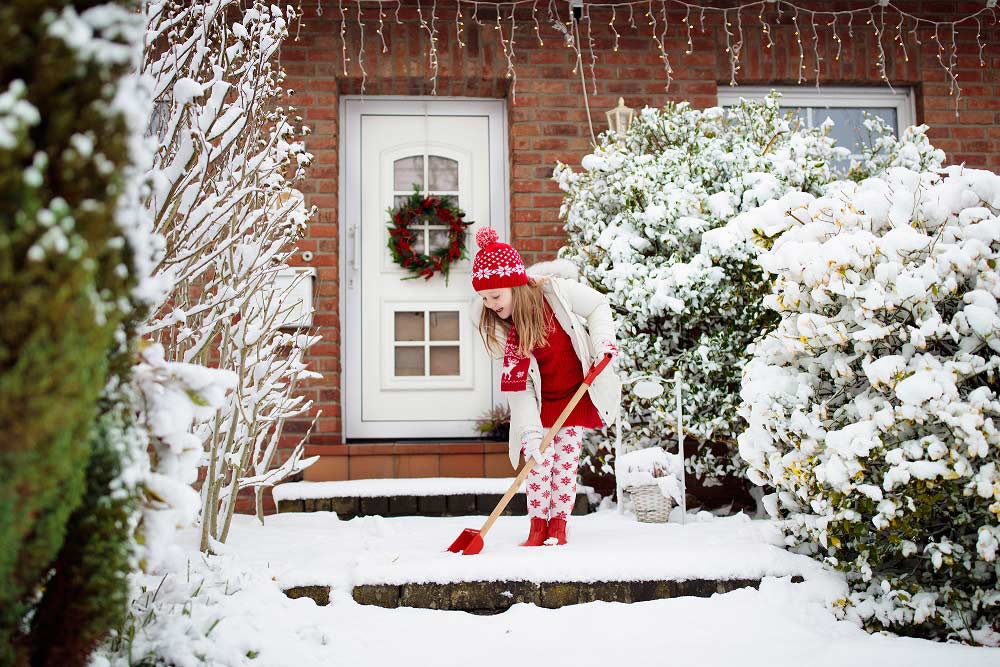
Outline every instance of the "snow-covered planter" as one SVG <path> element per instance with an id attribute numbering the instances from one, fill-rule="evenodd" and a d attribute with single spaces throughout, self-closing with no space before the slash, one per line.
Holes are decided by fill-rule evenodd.
<path id="1" fill-rule="evenodd" d="M 1000 364 L 1000 272 L 1000 175 L 952 166 L 938 173 L 894 167 L 883 177 L 831 185 L 827 197 L 795 192 L 733 221 L 730 229 L 756 230 L 757 239 L 774 238 L 772 246 L 758 261 L 777 280 L 765 304 L 782 317 L 777 327 L 756 345 L 743 381 L 741 413 L 750 425 L 739 437 L 739 453 L 748 462 L 751 481 L 777 489 L 764 500 L 770 514 L 781 521 L 789 547 L 808 553 L 845 572 L 852 590 L 835 611 L 872 629 L 971 642 L 995 643 L 1000 613 L 1000 431 L 997 369 Z"/>
<path id="2" fill-rule="evenodd" d="M 679 454 L 669 454 L 661 447 L 657 445 L 619 455 L 617 466 L 618 482 L 623 491 L 631 498 L 636 516 L 641 521 L 664 522 L 668 519 L 670 510 L 673 503 L 681 504 L 683 489 L 681 483 L 682 466 Z M 619 502 L 625 502 L 624 498 Z"/>
<path id="3" fill-rule="evenodd" d="M 836 177 L 830 165 L 847 150 L 835 147 L 823 128 L 802 130 L 780 111 L 776 93 L 762 101 L 743 101 L 725 114 L 722 108 L 696 109 L 685 103 L 642 109 L 620 146 L 613 135 L 603 134 L 597 149 L 583 158 L 580 174 L 560 162 L 553 173 L 566 197 L 560 212 L 566 222 L 568 242 L 558 254 L 579 266 L 582 281 L 607 294 L 619 324 L 621 371 L 667 376 L 678 370 L 691 381 L 683 391 L 686 434 L 702 444 L 686 462 L 689 473 L 711 486 L 727 475 L 740 474 L 744 466 L 735 453 L 735 435 L 743 426 L 736 412 L 741 373 L 748 344 L 778 319 L 761 304 L 770 284 L 754 262 L 755 248 L 745 245 L 726 247 L 702 242 L 706 232 L 723 225 L 732 217 L 792 190 L 816 191 Z M 623 426 L 629 430 L 628 445 L 632 448 L 658 444 L 669 447 L 677 437 L 669 432 L 674 408 L 671 395 L 648 400 L 623 396 Z M 583 466 L 608 469 L 609 454 L 593 453 Z"/>

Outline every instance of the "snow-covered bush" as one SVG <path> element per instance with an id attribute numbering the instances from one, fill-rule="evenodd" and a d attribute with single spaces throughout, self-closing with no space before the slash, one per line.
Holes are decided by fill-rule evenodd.
<path id="1" fill-rule="evenodd" d="M 134 462 L 143 452 L 128 385 L 137 325 L 142 318 L 150 257 L 148 220 L 140 213 L 138 193 L 148 154 L 142 142 L 146 116 L 141 87 L 132 75 L 138 61 L 143 31 L 133 6 L 125 2 L 38 2 L 0 2 L 0 22 L 7 37 L 0 63 L 0 422 L 3 432 L 0 495 L 0 664 L 79 666 L 124 611 L 132 552 L 131 531 L 138 493 Z"/>
<path id="2" fill-rule="evenodd" d="M 1000 175 L 952 166 L 939 173 L 893 167 L 881 178 L 831 185 L 827 197 L 795 192 L 731 221 L 733 235 L 754 230 L 758 240 L 775 239 L 758 262 L 777 279 L 765 305 L 782 317 L 777 327 L 757 344 L 745 374 L 740 411 L 750 425 L 739 437 L 739 454 L 748 462 L 751 481 L 777 489 L 764 500 L 769 512 L 784 528 L 787 545 L 844 571 L 853 590 L 836 612 L 874 629 L 971 642 L 991 642 L 988 626 L 1000 617 L 1000 409 L 998 369 L 1000 365 L 1000 272 Z"/>
<path id="3" fill-rule="evenodd" d="M 200 505 L 198 492 L 193 488 L 203 456 L 203 442 L 194 429 L 216 417 L 239 380 L 233 371 L 165 360 L 162 345 L 143 342 L 133 381 L 139 395 L 140 423 L 144 426 L 151 456 L 143 480 L 145 500 L 138 529 L 137 567 L 147 573 L 177 572 L 184 563 L 180 548 L 175 542 L 177 531 L 196 524 Z"/>
<path id="4" fill-rule="evenodd" d="M 726 475 L 739 474 L 744 466 L 735 454 L 735 436 L 743 424 L 735 412 L 747 345 L 778 319 L 761 304 L 770 284 L 754 262 L 754 247 L 702 243 L 706 232 L 725 224 L 731 217 L 794 190 L 817 192 L 836 177 L 830 165 L 847 155 L 846 149 L 835 147 L 823 128 L 804 130 L 780 111 L 776 93 L 760 101 L 742 101 L 726 113 L 720 107 L 698 110 L 685 103 L 643 109 L 619 144 L 612 133 L 603 134 L 594 153 L 583 157 L 581 174 L 560 163 L 553 174 L 566 196 L 560 212 L 566 222 L 568 243 L 558 253 L 578 266 L 582 279 L 606 295 L 617 315 L 621 372 L 671 376 L 678 370 L 687 378 L 684 393 L 685 432 L 703 445 L 686 461 L 687 471 L 710 485 Z M 623 394 L 623 427 L 630 429 L 629 447 L 662 443 L 668 448 L 677 437 L 669 432 L 673 410 L 671 395 L 645 400 Z M 608 456 L 599 452 L 583 465 L 610 470 Z M 715 457 L 709 442 L 724 443 L 726 454 Z"/>
<path id="5" fill-rule="evenodd" d="M 277 61 L 278 51 L 298 10 L 264 2 L 151 0 L 146 3 L 147 45 L 142 73 L 153 81 L 156 111 L 149 129 L 160 141 L 151 173 L 149 208 L 164 242 L 164 253 L 155 271 L 175 286 L 145 326 L 144 334 L 163 345 L 168 360 L 232 369 L 239 379 L 218 415 L 195 431 L 206 453 L 202 464 L 208 468 L 202 486 L 203 550 L 212 538 L 224 541 L 240 489 L 254 489 L 258 517 L 263 521 L 262 490 L 305 467 L 302 438 L 283 461 L 278 461 L 278 446 L 285 421 L 307 413 L 312 403 L 297 393 L 303 381 L 318 376 L 305 368 L 304 353 L 318 338 L 286 326 L 291 286 L 279 286 L 276 276 L 286 269 L 312 213 L 294 187 L 303 176 L 312 156 L 305 151 L 293 107 L 285 107 L 284 73 Z"/>
<path id="6" fill-rule="evenodd" d="M 918 171 L 935 171 L 942 166 L 946 158 L 944 151 L 934 148 L 926 134 L 928 128 L 926 124 L 904 128 L 901 136 L 897 137 L 882 118 L 865 113 L 863 124 L 867 131 L 866 141 L 861 145 L 861 159 L 852 162 L 847 176 L 852 180 L 859 182 L 871 177 L 876 177 L 886 174 L 892 167 L 903 167 Z"/>

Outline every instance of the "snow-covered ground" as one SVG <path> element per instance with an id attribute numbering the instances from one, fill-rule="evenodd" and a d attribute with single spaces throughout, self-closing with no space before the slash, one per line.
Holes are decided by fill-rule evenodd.
<path id="1" fill-rule="evenodd" d="M 845 592 L 841 576 L 775 545 L 778 533 L 770 522 L 690 512 L 686 524 L 637 524 L 632 517 L 608 510 L 572 519 L 568 546 L 529 548 L 515 546 L 528 530 L 526 517 L 502 517 L 487 537 L 484 553 L 472 557 L 443 551 L 464 527 L 478 527 L 484 518 L 364 517 L 342 522 L 327 512 L 276 515 L 261 527 L 253 517 L 236 515 L 231 536 L 211 569 L 199 564 L 194 530 L 182 536 L 195 561 L 189 582 L 182 576 L 169 576 L 160 589 L 160 602 L 175 599 L 191 611 L 182 621 L 204 630 L 214 624 L 208 639 L 180 626 L 156 639 L 178 665 L 188 664 L 183 655 L 202 655 L 212 664 L 394 666 L 398 664 L 504 666 L 524 661 L 582 665 L 653 664 L 741 667 L 796 665 L 929 665 L 954 667 L 1000 665 L 1000 650 L 868 634 L 852 624 L 835 620 L 827 605 Z M 681 598 L 630 604 L 595 602 L 550 610 L 521 603 L 496 616 L 407 608 L 389 609 L 355 604 L 349 591 L 353 584 L 380 581 L 440 581 L 488 578 L 543 580 L 601 580 L 673 577 L 762 577 L 760 590 L 748 588 L 706 598 Z M 332 584 L 332 604 L 321 608 L 308 598 L 288 599 L 280 590 L 296 584 Z M 791 584 L 789 574 L 803 574 L 805 583 Z M 189 605 L 195 589 L 203 604 Z M 150 591 L 161 582 L 150 577 Z"/>
<path id="2" fill-rule="evenodd" d="M 560 547 L 525 548 L 517 545 L 527 536 L 527 517 L 501 517 L 486 537 L 483 553 L 472 557 L 445 551 L 464 528 L 480 528 L 486 517 L 362 517 L 342 522 L 331 512 L 291 513 L 268 517 L 262 529 L 251 517 L 241 516 L 223 550 L 233 553 L 256 568 L 266 569 L 283 586 L 319 584 L 348 589 L 357 584 L 494 580 L 563 581 L 603 581 L 705 578 L 756 578 L 763 575 L 816 577 L 824 575 L 819 563 L 779 548 L 780 538 L 770 521 L 751 521 L 745 514 L 721 519 L 708 512 L 689 512 L 686 526 L 679 523 L 679 509 L 673 510 L 678 523 L 656 524 L 637 523 L 634 517 L 607 510 L 570 519 L 567 545 Z"/>

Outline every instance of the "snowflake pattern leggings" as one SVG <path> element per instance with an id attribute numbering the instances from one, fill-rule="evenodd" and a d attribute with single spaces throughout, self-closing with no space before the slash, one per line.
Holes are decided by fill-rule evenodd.
<path id="1" fill-rule="evenodd" d="M 576 500 L 577 475 L 584 429 L 578 426 L 563 427 L 557 432 L 551 444 L 545 449 L 543 462 L 535 464 L 528 476 L 526 484 L 527 507 L 529 517 L 546 519 L 555 518 L 568 519 Z"/>

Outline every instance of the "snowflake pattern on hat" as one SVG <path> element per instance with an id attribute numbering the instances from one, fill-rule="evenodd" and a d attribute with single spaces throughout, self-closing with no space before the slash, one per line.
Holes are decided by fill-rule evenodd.
<path id="1" fill-rule="evenodd" d="M 473 288 L 477 291 L 524 285 L 529 281 L 523 261 L 518 251 L 508 244 L 500 242 L 496 230 L 491 227 L 483 227 L 476 232 L 476 242 L 480 249 L 473 260 L 472 275 Z"/>

